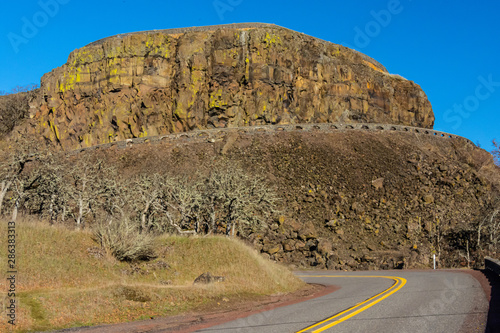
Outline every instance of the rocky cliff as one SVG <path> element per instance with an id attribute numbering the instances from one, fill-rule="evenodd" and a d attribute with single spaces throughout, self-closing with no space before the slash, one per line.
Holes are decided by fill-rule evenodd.
<path id="1" fill-rule="evenodd" d="M 374 122 L 432 128 L 434 119 L 430 103 L 425 94 L 418 85 L 399 76 L 389 74 L 384 67 L 372 59 L 356 51 L 274 25 L 260 24 L 236 24 L 234 25 L 140 32 L 114 36 L 90 44 L 71 53 L 66 64 L 43 76 L 38 97 L 32 101 L 29 131 L 69 149 L 139 137 L 205 128 L 315 122 Z"/>

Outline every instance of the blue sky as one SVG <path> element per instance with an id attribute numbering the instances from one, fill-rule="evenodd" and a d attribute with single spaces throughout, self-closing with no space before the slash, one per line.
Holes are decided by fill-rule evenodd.
<path id="1" fill-rule="evenodd" d="M 401 0 L 359 1 L 314 0 L 304 1 L 208 0 L 201 1 L 131 0 L 80 1 L 76 0 L 34 0 L 30 1 L 3 1 L 0 19 L 0 90 L 9 90 L 15 86 L 39 82 L 42 75 L 65 63 L 70 52 L 100 38 L 127 32 L 146 30 L 243 22 L 258 22 L 273 23 L 329 41 L 354 48 L 378 60 L 392 73 L 398 74 L 421 85 L 432 104 L 436 118 L 435 129 L 465 136 L 489 151 L 492 147 L 491 139 L 500 139 L 500 68 L 499 64 L 500 46 L 500 1 L 488 0 L 474 3 L 470 1 Z"/>

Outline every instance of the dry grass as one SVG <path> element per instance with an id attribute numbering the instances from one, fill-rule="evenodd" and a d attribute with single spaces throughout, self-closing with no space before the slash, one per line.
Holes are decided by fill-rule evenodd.
<path id="1" fill-rule="evenodd" d="M 304 285 L 285 268 L 267 261 L 255 251 L 237 240 L 223 237 L 190 237 L 166 236 L 156 239 L 157 259 L 142 264 L 129 264 L 120 262 L 108 255 L 98 258 L 88 254 L 87 249 L 95 247 L 91 233 L 83 231 L 71 231 L 61 227 L 52 227 L 45 224 L 26 221 L 21 221 L 17 223 L 18 295 L 19 302 L 17 331 L 43 330 L 128 321 L 177 314 L 191 310 L 217 306 L 221 298 L 236 299 L 250 299 L 265 295 L 290 292 Z M 192 285 L 193 280 L 202 273 L 207 271 L 225 277 L 225 282 L 206 285 Z M 8 330 L 6 317 L 2 313 L 0 325 L 1 333 Z M 4 299 L 6 286 L 3 278 L 0 282 L 0 299 Z M 6 249 L 6 237 L 0 237 L 0 249 Z M 0 257 L 0 266 L 5 267 L 5 255 Z M 1 228 L 0 235 L 5 235 L 5 220 Z"/>
<path id="2" fill-rule="evenodd" d="M 215 275 L 225 276 L 227 281 L 224 285 L 234 287 L 234 291 L 242 290 L 241 286 L 244 285 L 244 292 L 262 293 L 267 294 L 274 292 L 286 292 L 297 287 L 297 280 L 286 268 L 272 263 L 263 258 L 254 250 L 250 248 L 242 242 L 236 239 L 218 236 L 185 238 L 185 237 L 172 236 L 163 238 L 159 240 L 168 251 L 165 255 L 166 260 L 174 269 L 168 272 L 174 275 L 167 276 L 177 285 L 192 281 L 200 274 L 208 271 Z"/>

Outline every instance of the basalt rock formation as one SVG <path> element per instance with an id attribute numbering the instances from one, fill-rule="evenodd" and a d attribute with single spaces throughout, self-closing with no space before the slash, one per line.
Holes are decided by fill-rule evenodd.
<path id="1" fill-rule="evenodd" d="M 66 64 L 43 76 L 38 97 L 31 101 L 30 126 L 26 127 L 30 134 L 36 134 L 66 149 L 89 146 L 131 138 L 208 128 L 249 126 L 264 124 L 286 124 L 316 122 L 365 122 L 395 124 L 432 128 L 434 117 L 430 103 L 425 94 L 418 85 L 397 75 L 389 74 L 385 68 L 373 59 L 353 50 L 274 25 L 262 24 L 236 24 L 232 25 L 140 32 L 114 36 L 90 44 L 71 53 Z"/>

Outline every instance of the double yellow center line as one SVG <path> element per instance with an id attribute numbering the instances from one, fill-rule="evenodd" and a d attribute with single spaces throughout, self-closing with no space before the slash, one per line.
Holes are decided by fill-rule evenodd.
<path id="1" fill-rule="evenodd" d="M 406 279 L 400 277 L 386 276 L 356 276 L 338 275 L 340 276 L 332 275 L 306 275 L 298 277 L 324 277 L 347 278 L 384 278 L 391 279 L 395 281 L 391 287 L 372 297 L 362 302 L 335 315 L 303 329 L 296 333 L 309 332 L 315 333 L 322 332 L 336 325 L 353 317 L 393 294 L 403 287 L 407 283 Z"/>

